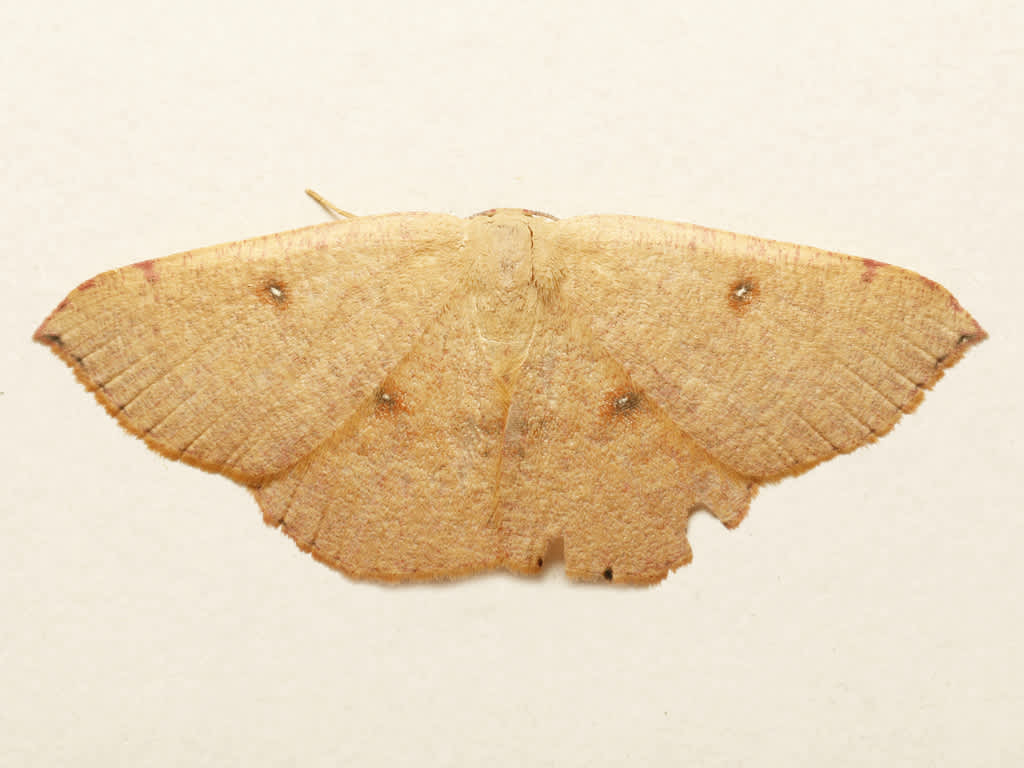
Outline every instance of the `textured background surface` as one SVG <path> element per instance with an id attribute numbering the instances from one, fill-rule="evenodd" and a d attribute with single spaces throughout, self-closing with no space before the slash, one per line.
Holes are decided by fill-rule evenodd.
<path id="1" fill-rule="evenodd" d="M 400 3 L 174 4 L 143 12 L 126 2 L 0 11 L 0 58 L 7 88 L 0 128 L 4 233 L 0 250 L 0 446 L 6 488 L 0 499 L 0 748 L 11 765 L 181 764 L 610 765 L 679 759 L 706 765 L 1008 764 L 1024 760 L 1021 578 L 1020 365 L 1024 54 L 1019 7 L 966 1 L 953 4 L 861 2 L 854 11 L 808 10 L 803 3 L 738 3 L 717 10 L 669 2 L 552 10 L 549 3 L 447 3 L 443 10 Z M 30 334 L 71 287 L 101 270 L 190 248 L 321 221 L 323 213 L 300 192 L 308 185 L 355 212 L 431 210 L 467 215 L 492 206 L 527 206 L 564 216 L 611 211 L 682 220 L 849 252 L 913 268 L 950 288 L 993 337 L 952 370 L 916 412 L 879 443 L 761 492 L 747 521 L 730 533 L 705 514 L 690 522 L 694 562 L 652 590 L 569 585 L 557 565 L 537 580 L 495 574 L 449 585 L 396 588 L 354 583 L 313 562 L 261 521 L 248 492 L 223 479 L 162 459 L 125 434 Z"/>

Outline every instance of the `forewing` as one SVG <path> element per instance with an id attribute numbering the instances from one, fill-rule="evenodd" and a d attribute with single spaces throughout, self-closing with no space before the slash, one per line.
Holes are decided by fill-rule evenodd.
<path id="1" fill-rule="evenodd" d="M 291 466 L 334 433 L 408 351 L 425 326 L 436 315 L 462 275 L 463 220 L 442 215 L 414 214 L 358 218 L 192 251 L 103 273 L 77 287 L 39 327 L 35 338 L 51 346 L 125 427 L 161 452 L 252 485 Z"/>
<path id="2" fill-rule="evenodd" d="M 969 346 L 985 337 L 984 331 L 944 288 L 912 272 L 886 264 L 795 245 L 687 225 L 631 217 L 593 216 L 560 221 L 555 236 L 568 268 L 566 295 L 590 320 L 594 336 L 685 432 L 713 455 L 749 477 L 767 479 L 800 470 L 836 454 L 849 451 L 886 432 Z"/>

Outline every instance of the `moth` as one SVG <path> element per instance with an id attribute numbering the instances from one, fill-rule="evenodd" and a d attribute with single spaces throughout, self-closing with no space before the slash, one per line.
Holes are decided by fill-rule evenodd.
<path id="1" fill-rule="evenodd" d="M 882 262 L 686 224 L 603 214 L 559 220 L 527 210 L 497 208 L 466 219 L 428 212 L 363 216 L 144 261 L 99 275 L 74 288 L 34 333 L 60 357 L 124 428 L 164 455 L 226 476 L 252 490 L 268 524 L 280 528 L 317 559 L 355 578 L 397 580 L 446 578 L 499 567 L 525 573 L 537 572 L 552 541 L 563 539 L 567 576 L 582 580 L 653 584 L 692 558 L 685 531 L 690 513 L 706 508 L 729 528 L 741 522 L 759 485 L 792 475 L 883 436 L 985 332 L 947 290 L 920 275 Z"/>

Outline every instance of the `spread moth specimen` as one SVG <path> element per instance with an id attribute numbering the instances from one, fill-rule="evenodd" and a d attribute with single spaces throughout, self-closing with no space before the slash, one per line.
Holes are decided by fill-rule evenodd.
<path id="1" fill-rule="evenodd" d="M 624 216 L 586 216 L 559 221 L 531 211 L 500 209 L 467 218 L 419 213 L 358 217 L 168 256 L 100 274 L 75 288 L 36 331 L 118 421 L 159 453 L 226 476 L 252 489 L 268 524 L 279 527 L 317 559 L 357 579 L 400 580 L 443 578 L 497 567 L 536 573 L 552 540 L 563 538 L 567 574 L 574 579 L 652 584 L 692 559 L 685 533 L 690 512 L 707 508 L 729 528 L 741 522 L 759 485 L 796 473 L 883 436 L 985 332 L 947 290 L 918 274 L 881 262 L 690 225 Z"/>

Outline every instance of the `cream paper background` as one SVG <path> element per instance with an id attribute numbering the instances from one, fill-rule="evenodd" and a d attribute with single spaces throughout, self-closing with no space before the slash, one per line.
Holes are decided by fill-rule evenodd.
<path id="1" fill-rule="evenodd" d="M 0 15 L 2 211 L 0 302 L 0 577 L 0 763 L 7 765 L 596 766 L 637 765 L 1010 765 L 1024 762 L 1022 608 L 1021 378 L 1024 67 L 1022 6 L 996 2 L 720 3 L 362 3 L 293 1 L 289 3 L 6 3 Z M 34 328 L 74 285 L 100 271 L 190 248 L 320 222 L 327 217 L 301 193 L 308 185 L 356 213 L 425 209 L 466 215 L 495 206 L 529 207 L 558 214 L 624 213 L 687 221 L 853 253 L 914 269 L 947 286 L 990 333 L 885 440 L 761 492 L 744 524 L 730 533 L 705 514 L 691 521 L 694 562 L 651 590 L 570 585 L 557 564 L 537 580 L 496 573 L 445 585 L 396 588 L 352 582 L 316 563 L 262 521 L 244 488 L 153 454 L 119 428 L 48 351 L 29 341 Z"/>

